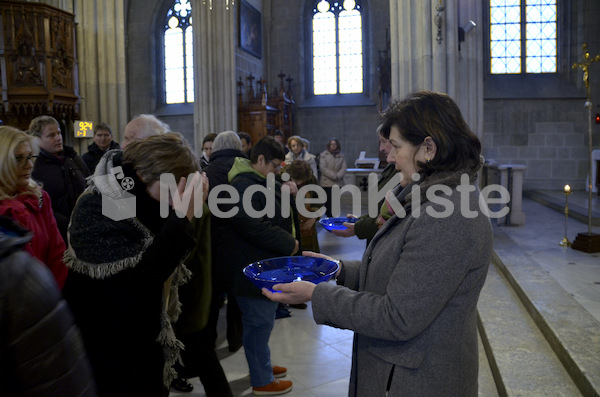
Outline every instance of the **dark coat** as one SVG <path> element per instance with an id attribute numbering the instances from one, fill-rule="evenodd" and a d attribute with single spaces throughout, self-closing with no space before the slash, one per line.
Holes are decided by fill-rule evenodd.
<path id="1" fill-rule="evenodd" d="M 212 277 L 213 285 L 217 291 L 225 291 L 226 287 L 229 283 L 229 271 L 225 265 L 229 252 L 228 245 L 229 243 L 228 238 L 229 234 L 227 230 L 230 221 L 211 215 L 211 233 Z M 232 167 L 236 157 L 246 158 L 245 154 L 241 150 L 229 149 L 223 149 L 212 153 L 209 165 L 205 171 L 209 181 L 209 189 L 211 190 L 217 186 L 229 183 L 227 175 Z M 227 197 L 227 193 L 221 193 L 218 197 Z"/>
<path id="2" fill-rule="evenodd" d="M 422 194 L 419 216 L 411 206 L 411 186 L 395 189 L 399 202 L 404 204 L 406 216 L 394 215 L 384 223 L 365 251 L 362 262 L 344 263 L 338 282 L 348 288 L 327 283 L 318 284 L 314 291 L 312 303 L 315 322 L 354 330 L 353 361 L 350 382 L 349 397 L 384 396 L 389 385 L 389 396 L 478 396 L 478 380 L 477 301 L 486 276 L 493 248 L 493 235 L 490 222 L 479 206 L 479 192 L 471 181 L 474 190 L 468 194 L 471 211 L 477 215 L 471 218 L 463 216 L 461 209 L 461 194 L 456 188 L 460 176 L 458 172 L 447 179 L 429 177 L 421 183 Z M 438 191 L 436 203 L 424 198 L 427 187 L 439 184 L 449 186 L 450 195 Z M 451 203 L 455 208 L 448 217 L 434 217 L 428 211 L 440 214 L 448 208 L 447 203 Z"/>
<path id="3" fill-rule="evenodd" d="M 240 157 L 245 158 L 246 156 L 241 150 L 229 149 L 223 149 L 212 153 L 208 167 L 203 171 L 205 171 L 209 180 L 209 186 L 211 191 L 216 186 L 223 184 L 230 184 L 227 175 L 232 167 L 236 157 Z"/>
<path id="4" fill-rule="evenodd" d="M 109 150 L 121 149 L 120 145 L 114 141 L 111 141 L 108 149 L 103 151 L 98 147 L 96 143 L 92 143 L 92 144 L 88 146 L 88 152 L 82 155 L 82 159 L 85 163 L 89 171 L 93 174 L 97 164 L 102 156 Z"/>
<path id="5" fill-rule="evenodd" d="M 239 192 L 240 202 L 230 208 L 237 207 L 238 213 L 228 220 L 228 226 L 223 230 L 224 234 L 221 240 L 225 246 L 216 249 L 225 249 L 227 253 L 225 266 L 229 274 L 230 285 L 228 291 L 234 295 L 262 297 L 262 293 L 248 278 L 243 275 L 242 269 L 249 264 L 262 259 L 291 255 L 294 249 L 296 240 L 292 234 L 294 229 L 300 242 L 300 235 L 297 217 L 281 217 L 281 184 L 275 180 L 275 207 L 274 218 L 269 218 L 266 214 L 260 218 L 254 218 L 248 215 L 241 204 L 244 193 L 250 186 L 257 185 L 266 186 L 266 178 L 248 170 L 243 170 L 232 178 L 231 185 Z M 257 211 L 263 210 L 267 204 L 264 194 L 256 193 L 252 195 L 252 207 Z"/>
<path id="6" fill-rule="evenodd" d="M 31 239 L 31 235 L 8 223 L 7 218 L 1 217 L 0 225 L 0 396 L 96 396 L 95 388 L 90 366 L 84 350 L 80 335 L 68 306 L 62 299 L 51 274 L 46 267 L 20 248 Z M 8 237 L 7 232 L 13 235 Z"/>
<path id="7" fill-rule="evenodd" d="M 163 290 L 165 282 L 195 244 L 192 228 L 187 218 L 180 219 L 172 212 L 152 239 L 150 232 L 135 218 L 115 222 L 102 214 L 102 197 L 97 192 L 82 195 L 73 214 L 70 230 L 70 244 L 64 259 L 70 270 L 64 288 L 64 295 L 72 309 L 81 331 L 97 382 L 99 394 L 103 396 L 162 396 L 163 370 L 165 359 L 161 345 L 157 339 L 164 328 L 163 305 Z M 136 196 L 139 216 L 140 206 L 140 197 Z"/>
<path id="8" fill-rule="evenodd" d="M 379 229 L 379 224 L 377 224 L 377 217 L 373 218 L 369 217 L 368 213 L 361 216 L 358 221 L 354 224 L 354 231 L 356 236 L 360 239 L 367 239 L 367 246 L 373 237 Z M 397 172 L 395 168 L 395 164 L 388 164 L 381 174 L 378 181 L 378 190 L 381 191 L 384 186 L 388 183 Z M 379 211 L 385 200 L 384 198 L 378 202 L 377 207 Z"/>
<path id="9" fill-rule="evenodd" d="M 90 174 L 89 170 L 81 158 L 72 147 L 64 145 L 64 161 L 53 155 L 41 149 L 38 157 L 35 163 L 32 175 L 35 180 L 41 182 L 42 186 L 49 194 L 52 202 L 52 207 L 57 224 L 64 241 L 67 242 L 67 230 L 71 214 L 80 195 L 85 189 L 87 185 L 86 179 Z"/>

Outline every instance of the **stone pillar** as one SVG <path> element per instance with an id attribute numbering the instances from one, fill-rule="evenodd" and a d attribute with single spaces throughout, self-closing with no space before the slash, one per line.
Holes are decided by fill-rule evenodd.
<path id="1" fill-rule="evenodd" d="M 509 213 L 505 216 L 494 220 L 499 225 L 514 226 L 525 225 L 526 217 L 522 209 L 522 192 L 523 174 L 527 167 L 520 164 L 504 164 L 500 165 L 493 163 L 490 164 L 486 163 L 483 168 L 483 176 L 481 186 L 483 188 L 490 185 L 499 185 L 508 190 L 510 200 L 508 204 Z M 497 205 L 490 209 L 494 212 L 499 211 L 503 206 Z M 499 198 L 497 196 L 492 198 Z"/>
<path id="2" fill-rule="evenodd" d="M 483 48 L 482 44 L 483 6 L 479 0 L 436 0 L 432 1 L 414 0 L 390 0 L 391 52 L 392 86 L 392 98 L 401 98 L 412 92 L 419 90 L 432 90 L 447 93 L 457 102 L 467 122 L 473 131 L 480 134 L 483 128 Z M 465 36 L 465 41 L 458 43 L 458 28 L 467 24 L 472 19 L 478 26 Z M 435 22 L 438 15 L 441 22 L 440 41 L 437 40 L 438 28 Z M 438 13 L 437 9 L 441 5 L 445 9 Z"/>
<path id="3" fill-rule="evenodd" d="M 77 45 L 79 64 L 79 78 L 81 102 L 80 111 L 82 120 L 90 120 L 96 122 L 105 122 L 110 125 L 113 130 L 113 139 L 119 143 L 122 139 L 122 135 L 128 120 L 128 115 L 125 38 L 125 15 L 124 0 L 74 0 L 74 12 L 76 16 Z M 82 141 L 81 145 L 91 143 Z M 86 146 L 81 152 L 88 151 Z"/>
<path id="4" fill-rule="evenodd" d="M 204 137 L 209 133 L 216 133 L 226 130 L 232 130 L 237 131 L 237 105 L 235 71 L 235 43 L 234 28 L 237 12 L 233 2 L 191 0 L 192 8 L 194 47 L 194 89 L 195 93 L 194 110 L 194 131 L 195 147 L 200 148 Z"/>

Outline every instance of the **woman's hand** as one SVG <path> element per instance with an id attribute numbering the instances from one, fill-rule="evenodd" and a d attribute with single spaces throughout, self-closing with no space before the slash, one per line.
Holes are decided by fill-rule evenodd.
<path id="1" fill-rule="evenodd" d="M 294 304 L 303 303 L 311 300 L 316 284 L 306 281 L 296 281 L 291 283 L 277 284 L 272 288 L 277 292 L 273 292 L 266 288 L 262 288 L 262 292 L 264 296 L 273 301 L 288 304 Z"/>
<path id="2" fill-rule="evenodd" d="M 354 227 L 354 223 L 344 222 L 343 225 L 346 226 L 346 229 L 340 230 L 332 230 L 332 233 L 337 236 L 342 237 L 351 237 L 355 235 Z M 357 218 L 356 216 L 352 214 L 348 214 L 347 217 L 350 218 Z"/>
<path id="3" fill-rule="evenodd" d="M 173 208 L 176 212 L 185 214 L 186 217 L 191 221 L 194 216 L 195 209 L 194 201 L 195 201 L 193 197 L 191 197 L 188 203 L 184 203 L 184 200 L 173 200 Z M 191 185 L 195 188 L 201 185 L 204 191 L 204 184 L 208 182 L 207 178 L 203 178 L 203 177 L 199 172 L 195 172 L 192 177 L 191 181 Z M 184 197 L 183 196 L 188 178 L 182 177 L 178 184 L 178 192 L 180 197 Z M 203 211 L 200 207 L 199 211 Z"/>

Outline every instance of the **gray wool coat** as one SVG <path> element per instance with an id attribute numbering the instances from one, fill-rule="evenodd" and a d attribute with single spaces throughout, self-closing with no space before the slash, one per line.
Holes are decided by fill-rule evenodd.
<path id="1" fill-rule="evenodd" d="M 321 283 L 315 289 L 312 302 L 315 322 L 355 331 L 349 397 L 384 397 L 389 386 L 389 396 L 478 396 L 478 349 L 476 319 L 476 307 L 480 291 L 484 283 L 493 248 L 493 236 L 489 218 L 481 211 L 479 203 L 480 192 L 473 184 L 476 170 L 468 170 L 474 191 L 468 193 L 469 207 L 477 215 L 471 218 L 461 215 L 461 193 L 455 188 L 460 180 L 460 172 L 433 174 L 419 185 L 415 183 L 393 192 L 401 204 L 404 200 L 405 217 L 394 215 L 382 226 L 365 251 L 362 262 L 345 262 L 337 284 Z M 440 184 L 450 187 L 450 194 L 436 192 L 437 199 L 430 201 L 425 197 L 428 186 Z M 412 205 L 412 188 L 418 186 L 420 190 L 421 206 Z M 454 206 L 450 216 L 438 218 L 431 215 L 430 211 L 442 212 L 449 207 L 450 202 Z M 417 217 L 417 207 L 421 210 Z"/>

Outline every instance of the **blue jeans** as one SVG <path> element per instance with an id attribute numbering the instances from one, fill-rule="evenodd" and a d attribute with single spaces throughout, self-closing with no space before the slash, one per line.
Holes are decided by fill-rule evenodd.
<path id="1" fill-rule="evenodd" d="M 270 349 L 268 345 L 269 340 L 274 324 L 276 311 L 278 303 L 270 301 L 264 298 L 259 298 L 243 296 L 235 296 L 242 313 L 243 344 L 249 368 L 251 381 L 252 386 L 258 387 L 267 385 L 274 381 L 270 356 Z"/>

